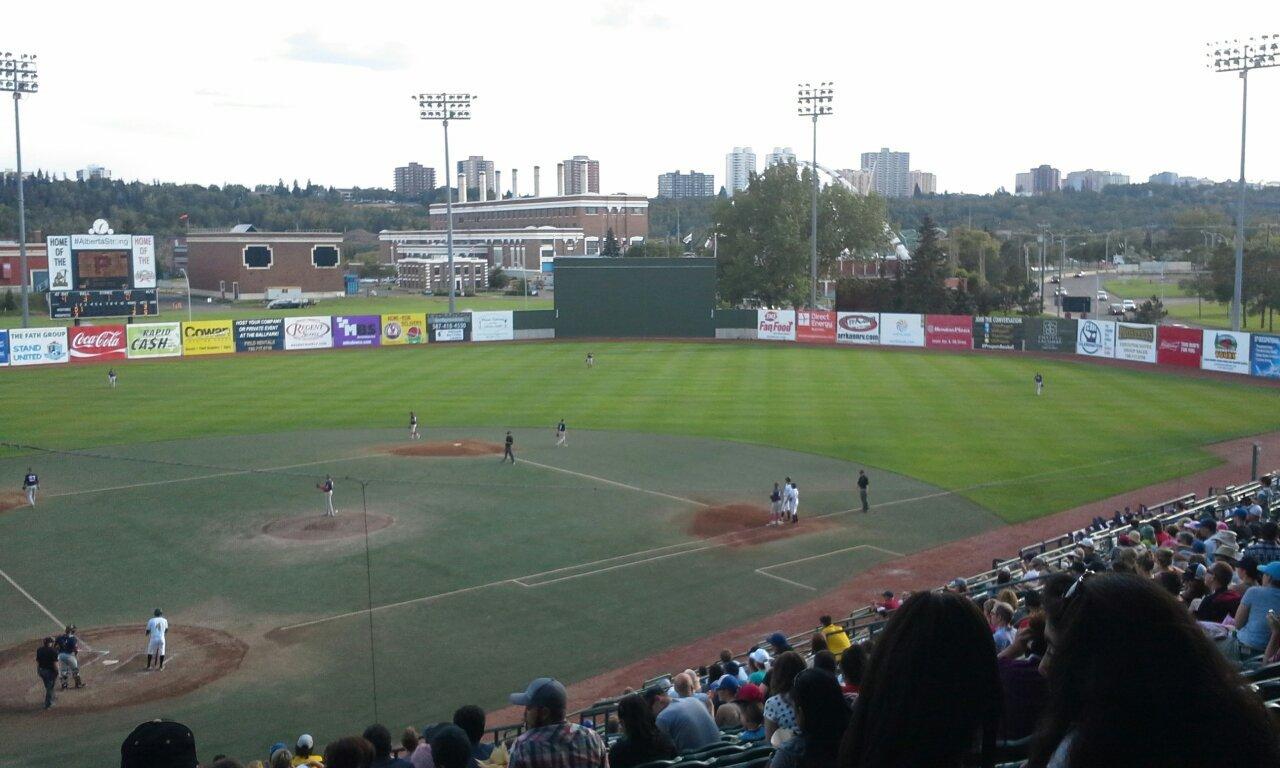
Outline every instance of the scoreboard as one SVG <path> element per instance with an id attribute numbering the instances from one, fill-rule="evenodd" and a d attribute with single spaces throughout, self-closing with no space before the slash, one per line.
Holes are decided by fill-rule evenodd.
<path id="1" fill-rule="evenodd" d="M 159 310 L 156 286 L 155 236 L 115 234 L 104 220 L 98 219 L 88 233 L 48 237 L 49 281 L 48 301 L 51 318 L 62 319 L 149 316 L 157 315 Z"/>

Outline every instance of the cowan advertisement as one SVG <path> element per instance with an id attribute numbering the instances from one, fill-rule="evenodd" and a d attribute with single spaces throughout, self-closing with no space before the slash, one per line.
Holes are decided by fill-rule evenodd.
<path id="1" fill-rule="evenodd" d="M 925 343 L 925 325 L 923 316 L 916 314 L 880 313 L 880 341 L 881 345 L 896 346 L 923 347 Z"/>
<path id="2" fill-rule="evenodd" d="M 1203 330 L 1201 369 L 1238 374 L 1248 374 L 1250 370 L 1250 333 L 1222 330 Z"/>
<path id="3" fill-rule="evenodd" d="M 69 359 L 67 335 L 67 327 L 51 327 L 45 328 L 9 329 L 10 365 L 17 366 L 66 363 Z"/>
<path id="4" fill-rule="evenodd" d="M 183 322 L 183 350 L 185 356 L 235 353 L 236 347 L 232 320 L 228 320 L 193 321 Z"/>
<path id="5" fill-rule="evenodd" d="M 763 340 L 796 341 L 796 327 L 795 310 L 790 310 L 759 309 L 757 323 L 757 338 Z"/>
<path id="6" fill-rule="evenodd" d="M 327 349 L 333 347 L 332 316 L 301 316 L 285 318 L 284 331 L 284 350 Z"/>
<path id="7" fill-rule="evenodd" d="M 1085 356 L 1111 358 L 1115 357 L 1115 349 L 1116 323 L 1112 321 L 1107 321 L 1087 319 L 1079 321 L 1076 353 Z"/>
<path id="8" fill-rule="evenodd" d="M 472 313 L 472 341 L 503 341 L 514 340 L 514 323 L 512 310 L 504 311 L 481 311 Z"/>
<path id="9" fill-rule="evenodd" d="M 127 355 L 130 359 L 152 357 L 173 357 L 182 355 L 182 337 L 180 323 L 131 324 L 126 327 Z"/>
<path id="10" fill-rule="evenodd" d="M 876 313 L 838 312 L 837 317 L 836 339 L 837 343 L 875 345 L 880 344 L 880 316 Z"/>
<path id="11" fill-rule="evenodd" d="M 1152 325 L 1118 322 L 1116 326 L 1115 357 L 1117 359 L 1148 363 L 1155 363 L 1157 359 L 1156 326 Z"/>
<path id="12" fill-rule="evenodd" d="M 89 326 L 69 327 L 68 332 L 68 350 L 72 362 L 91 362 L 126 359 L 127 351 L 125 325 L 105 325 L 103 326 Z"/>

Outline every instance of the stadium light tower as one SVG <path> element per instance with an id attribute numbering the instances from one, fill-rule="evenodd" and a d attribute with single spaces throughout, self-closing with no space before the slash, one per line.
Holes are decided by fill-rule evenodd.
<path id="1" fill-rule="evenodd" d="M 1207 66 L 1217 72 L 1238 72 L 1242 83 L 1242 106 L 1239 193 L 1235 240 L 1235 266 L 1233 299 L 1231 309 L 1231 325 L 1233 331 L 1240 331 L 1243 314 L 1242 292 L 1243 274 L 1244 226 L 1246 187 L 1245 174 L 1248 74 L 1250 70 L 1280 65 L 1280 35 L 1272 34 L 1241 41 L 1237 39 L 1206 44 Z"/>
<path id="2" fill-rule="evenodd" d="M 415 96 L 420 111 L 419 116 L 421 120 L 437 120 L 442 123 L 444 136 L 446 195 L 446 216 L 447 232 L 446 239 L 448 266 L 449 292 L 449 313 L 455 312 L 455 276 L 453 242 L 452 193 L 449 183 L 449 177 L 451 172 L 448 136 L 448 127 L 450 120 L 468 120 L 471 116 L 471 102 L 476 96 L 469 93 L 422 93 Z"/>
<path id="3" fill-rule="evenodd" d="M 33 94 L 38 91 L 37 58 L 35 54 L 24 54 L 16 55 L 10 52 L 1 52 L 0 57 L 0 90 L 13 92 L 15 131 L 16 162 L 18 185 L 19 250 L 21 281 L 20 293 L 21 297 L 22 327 L 29 327 L 29 272 L 26 242 L 24 187 L 21 152 L 19 105 L 23 93 Z"/>
<path id="4" fill-rule="evenodd" d="M 817 211 L 819 184 L 817 169 L 817 133 L 818 117 L 832 115 L 833 88 L 834 82 L 822 82 L 815 88 L 809 83 L 798 84 L 797 103 L 797 112 L 798 116 L 811 118 L 813 126 L 813 161 L 811 169 L 812 183 L 811 227 L 811 288 L 810 307 L 817 310 Z"/>

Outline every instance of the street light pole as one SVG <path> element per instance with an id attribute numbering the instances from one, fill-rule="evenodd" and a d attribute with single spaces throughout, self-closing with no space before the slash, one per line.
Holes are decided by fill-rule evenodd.
<path id="1" fill-rule="evenodd" d="M 1244 223 L 1246 192 L 1245 167 L 1246 149 L 1248 72 L 1252 69 L 1280 66 L 1277 56 L 1280 51 L 1280 35 L 1262 35 L 1260 39 L 1248 38 L 1242 43 L 1238 39 L 1207 44 L 1208 67 L 1217 72 L 1238 72 L 1242 82 L 1242 103 L 1239 193 L 1235 239 L 1235 262 L 1234 289 L 1231 310 L 1231 323 L 1233 332 L 1241 329 L 1243 310 L 1243 277 Z"/>
<path id="2" fill-rule="evenodd" d="M 446 194 L 446 243 L 448 266 L 449 302 L 449 313 L 456 312 L 455 293 L 455 277 L 453 237 L 452 191 L 448 181 L 451 173 L 448 137 L 448 125 L 450 120 L 470 120 L 471 101 L 477 96 L 469 93 L 421 93 L 414 97 L 418 103 L 420 111 L 419 118 L 425 120 L 438 120 L 442 122 L 444 138 Z"/>
<path id="3" fill-rule="evenodd" d="M 19 103 L 23 93 L 36 93 L 38 89 L 38 79 L 35 54 L 21 54 L 17 56 L 9 52 L 2 52 L 0 56 L 0 90 L 13 92 L 16 160 L 18 191 L 20 286 L 22 323 L 23 328 L 29 327 L 29 286 L 30 280 L 26 242 L 24 184 L 21 154 Z"/>
<path id="4" fill-rule="evenodd" d="M 192 321 L 191 287 L 190 285 L 189 276 L 185 268 L 180 268 L 180 271 L 184 278 L 186 285 L 188 316 L 188 322 Z"/>
<path id="5" fill-rule="evenodd" d="M 810 272 L 811 283 L 810 308 L 817 309 L 817 288 L 818 276 L 817 253 L 817 234 L 819 181 L 817 173 L 817 128 L 819 116 L 832 115 L 833 82 L 821 82 L 816 89 L 808 83 L 799 84 L 797 93 L 798 115 L 811 118 L 813 131 L 813 161 L 810 169 L 812 182 L 810 244 L 811 257 Z"/>

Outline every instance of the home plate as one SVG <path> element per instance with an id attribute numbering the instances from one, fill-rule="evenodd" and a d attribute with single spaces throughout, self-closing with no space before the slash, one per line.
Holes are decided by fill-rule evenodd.
<path id="1" fill-rule="evenodd" d="M 109 659 L 101 662 L 105 666 L 111 666 L 120 663 L 118 659 Z"/>
<path id="2" fill-rule="evenodd" d="M 462 445 L 462 443 L 458 442 L 453 443 L 454 448 L 455 447 L 461 447 Z"/>

